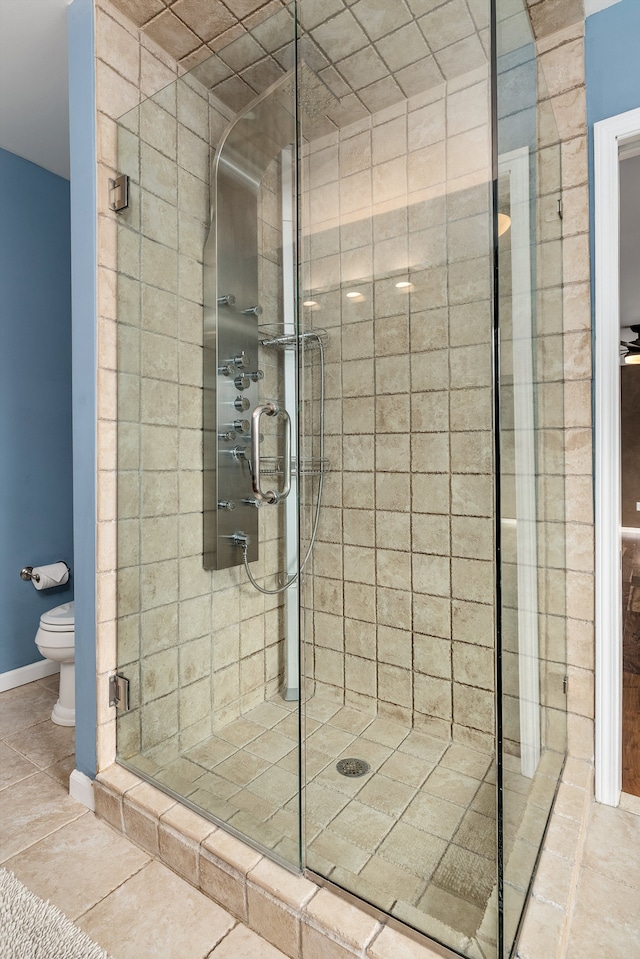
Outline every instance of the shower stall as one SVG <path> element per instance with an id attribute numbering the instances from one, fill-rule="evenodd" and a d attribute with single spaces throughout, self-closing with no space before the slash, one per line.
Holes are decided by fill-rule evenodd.
<path id="1" fill-rule="evenodd" d="M 118 671 L 129 683 L 129 703 L 117 718 L 118 761 L 276 861 L 346 893 L 465 957 L 511 957 L 564 760 L 566 744 L 563 367 L 560 143 L 524 0 L 279 1 L 260 6 L 247 29 L 217 41 L 215 54 L 119 119 L 119 173 L 129 176 L 129 203 L 118 218 Z"/>

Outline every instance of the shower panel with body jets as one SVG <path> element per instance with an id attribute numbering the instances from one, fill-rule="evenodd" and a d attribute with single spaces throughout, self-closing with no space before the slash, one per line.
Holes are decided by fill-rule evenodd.
<path id="1" fill-rule="evenodd" d="M 563 514 L 555 489 L 563 468 L 557 410 L 562 404 L 561 362 L 547 362 L 562 340 L 558 223 L 537 211 L 556 209 L 560 149 L 523 0 L 448 0 L 433 9 L 414 0 L 325 4 L 301 0 L 262 6 L 206 60 L 120 120 L 120 171 L 131 175 L 130 206 L 119 214 L 119 466 L 118 672 L 130 681 L 130 708 L 118 716 L 118 761 L 281 864 L 358 898 L 460 955 L 504 959 L 511 956 L 565 754 Z M 511 226 L 499 233 L 493 197 Z M 491 16 L 503 47 L 491 51 Z"/>

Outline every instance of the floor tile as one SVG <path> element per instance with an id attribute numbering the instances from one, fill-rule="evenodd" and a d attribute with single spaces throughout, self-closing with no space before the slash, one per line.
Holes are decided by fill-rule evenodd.
<path id="1" fill-rule="evenodd" d="M 359 800 L 391 816 L 398 817 L 415 795 L 415 787 L 409 786 L 403 783 L 394 781 L 378 772 L 376 776 L 372 777 L 365 785 L 359 794 Z"/>
<path id="2" fill-rule="evenodd" d="M 424 787 L 425 791 L 440 798 L 468 807 L 472 801 L 480 785 L 479 781 L 445 768 L 437 766 L 427 780 Z"/>
<path id="3" fill-rule="evenodd" d="M 29 776 L 34 774 L 37 770 L 33 763 L 30 762 L 13 749 L 9 747 L 4 743 L 0 741 L 0 790 Z"/>
<path id="4" fill-rule="evenodd" d="M 429 879 L 441 858 L 447 848 L 447 844 L 444 840 L 423 832 L 404 822 L 399 822 L 394 827 L 379 848 L 378 854 L 417 875 Z"/>
<path id="5" fill-rule="evenodd" d="M 3 692 L 0 697 L 0 739 L 5 739 L 9 736 L 21 730 L 50 718 L 52 710 L 57 698 L 54 692 L 36 683 L 33 683 Z"/>
<path id="6" fill-rule="evenodd" d="M 316 748 L 329 755 L 338 757 L 339 754 L 352 745 L 355 739 L 355 734 L 346 731 L 329 725 L 324 725 L 319 728 L 307 738 L 307 744 Z"/>
<path id="7" fill-rule="evenodd" d="M 218 732 L 219 737 L 238 747 L 242 746 L 254 739 L 264 732 L 264 726 L 241 718 L 222 727 Z"/>
<path id="8" fill-rule="evenodd" d="M 363 868 L 360 874 L 364 879 L 369 880 L 372 885 L 380 888 L 383 892 L 392 896 L 394 900 L 402 899 L 412 903 L 420 890 L 424 889 L 425 881 L 421 875 L 412 873 L 398 865 L 375 854 Z"/>
<path id="9" fill-rule="evenodd" d="M 367 873 L 367 869 L 370 861 L 358 875 L 340 867 L 335 867 L 330 874 L 331 882 L 375 905 L 378 908 L 390 911 L 396 899 L 397 890 L 388 890 L 380 880 L 379 873 Z"/>
<path id="10" fill-rule="evenodd" d="M 190 760 L 203 766 L 208 769 L 210 769 L 217 764 L 232 755 L 237 747 L 230 743 L 216 736 L 214 736 L 204 742 L 186 752 L 185 757 Z"/>
<path id="11" fill-rule="evenodd" d="M 429 736 L 413 729 L 398 748 L 403 752 L 407 753 L 427 762 L 435 763 L 439 760 L 447 748 L 447 743 Z"/>
<path id="12" fill-rule="evenodd" d="M 246 747 L 246 751 L 272 763 L 276 763 L 294 749 L 297 755 L 296 743 L 274 730 L 269 730 L 251 742 Z"/>
<path id="13" fill-rule="evenodd" d="M 638 916 L 638 889 L 616 881 L 585 866 L 581 871 L 578 889 L 578 895 L 570 931 L 570 938 L 567 959 L 584 959 L 588 956 L 596 956 L 600 959 L 619 959 L 638 955 L 640 947 L 640 920 Z"/>
<path id="14" fill-rule="evenodd" d="M 358 801 L 353 801 L 342 810 L 331 823 L 331 829 L 352 842 L 373 853 L 383 839 L 389 832 L 394 825 L 395 821 L 392 817 L 380 812 L 372 807 Z"/>
<path id="15" fill-rule="evenodd" d="M 259 724 L 267 728 L 271 728 L 284 719 L 291 713 L 283 707 L 271 702 L 264 702 L 250 710 L 246 715 L 246 719 L 251 722 Z"/>
<path id="16" fill-rule="evenodd" d="M 483 779 L 489 767 L 491 761 L 491 757 L 485 754 L 480 753 L 457 744 L 454 744 L 449 747 L 440 760 L 440 765 L 465 774 L 475 779 L 479 780 Z"/>
<path id="17" fill-rule="evenodd" d="M 307 815 L 313 821 L 324 825 L 331 821 L 349 801 L 348 796 L 329 788 L 317 780 L 309 783 L 305 788 L 305 799 Z"/>
<path id="18" fill-rule="evenodd" d="M 200 959 L 210 953 L 235 924 L 235 920 L 224 910 L 157 861 L 152 861 L 90 910 L 77 922 L 80 927 L 107 950 L 114 959 Z"/>
<path id="19" fill-rule="evenodd" d="M 460 806 L 424 792 L 420 792 L 415 798 L 404 813 L 403 820 L 416 827 L 444 839 L 451 839 L 465 812 L 464 808 Z"/>
<path id="20" fill-rule="evenodd" d="M 50 901 L 71 919 L 76 919 L 149 862 L 149 856 L 91 814 L 86 814 L 51 834 L 6 862 L 5 867 L 15 874 L 28 888 L 43 899 Z"/>
<path id="21" fill-rule="evenodd" d="M 327 701 L 317 697 L 314 697 L 303 704 L 304 713 L 306 717 L 319 722 L 326 722 L 342 708 L 339 704 Z"/>
<path id="22" fill-rule="evenodd" d="M 68 792 L 43 772 L 39 772 L 0 792 L 0 822 L 2 826 L 0 833 L 0 863 L 31 845 L 67 823 L 86 813 L 86 808 L 68 796 Z"/>
<path id="23" fill-rule="evenodd" d="M 481 908 L 485 906 L 497 879 L 497 863 L 481 857 L 467 849 L 450 844 L 446 849 L 433 875 L 433 882 L 440 888 Z"/>
<path id="24" fill-rule="evenodd" d="M 495 859 L 497 855 L 497 833 L 495 820 L 479 814 L 471 810 L 466 812 L 455 834 L 454 842 L 488 859 Z"/>
<path id="25" fill-rule="evenodd" d="M 401 725 L 384 719 L 376 719 L 364 730 L 363 737 L 393 748 L 397 748 L 408 735 L 408 731 L 407 727 Z"/>
<path id="26" fill-rule="evenodd" d="M 640 846 L 640 820 L 632 813 L 598 804 L 594 804 L 591 809 L 588 835 L 585 847 L 584 859 L 585 865 L 618 881 L 640 888 L 640 858 L 637 851 Z"/>
<path id="27" fill-rule="evenodd" d="M 69 782 L 70 776 L 75 767 L 75 755 L 74 753 L 57 762 L 47 767 L 43 771 L 68 791 L 69 787 Z"/>
<path id="28" fill-rule="evenodd" d="M 405 753 L 393 752 L 380 769 L 382 773 L 390 778 L 415 787 L 421 786 L 434 767 L 433 763 Z"/>
<path id="29" fill-rule="evenodd" d="M 374 720 L 374 715 L 365 713 L 359 710 L 348 707 L 343 707 L 329 719 L 330 725 L 337 727 L 356 736 L 360 735 Z"/>
<path id="30" fill-rule="evenodd" d="M 325 872 L 325 862 L 340 866 L 353 873 L 359 873 L 370 857 L 370 853 L 327 828 L 310 844 L 307 855 L 309 867 L 321 873 Z"/>
<path id="31" fill-rule="evenodd" d="M 73 755 L 75 751 L 75 728 L 59 726 L 48 719 L 43 722 L 31 726 L 4 739 L 7 744 L 42 769 L 69 756 Z"/>
<path id="32" fill-rule="evenodd" d="M 268 761 L 242 751 L 236 753 L 216 766 L 214 771 L 219 775 L 240 786 L 245 786 L 271 766 Z"/>
<path id="33" fill-rule="evenodd" d="M 423 912 L 427 914 L 470 937 L 475 936 L 483 920 L 485 909 L 467 901 L 464 897 L 455 896 L 436 886 L 431 884 L 416 906 Z"/>
<path id="34" fill-rule="evenodd" d="M 208 959 L 287 959 L 284 954 L 243 925 L 238 924 L 209 955 Z"/>
<path id="35" fill-rule="evenodd" d="M 262 774 L 251 781 L 247 788 L 258 795 L 283 806 L 299 791 L 299 777 L 279 767 L 275 766 L 266 769 Z"/>

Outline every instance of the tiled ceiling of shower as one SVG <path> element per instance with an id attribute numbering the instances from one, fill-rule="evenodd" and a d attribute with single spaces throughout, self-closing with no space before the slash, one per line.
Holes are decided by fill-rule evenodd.
<path id="1" fill-rule="evenodd" d="M 301 0 L 298 5 L 304 39 L 302 50 L 303 59 L 337 99 L 332 120 L 339 125 L 389 105 L 487 63 L 489 39 L 489 0 Z M 197 76 L 231 109 L 240 110 L 291 67 L 293 28 L 289 4 L 282 0 L 112 0 L 145 33 L 188 69 L 199 64 Z M 213 52 L 219 56 L 206 62 Z"/>

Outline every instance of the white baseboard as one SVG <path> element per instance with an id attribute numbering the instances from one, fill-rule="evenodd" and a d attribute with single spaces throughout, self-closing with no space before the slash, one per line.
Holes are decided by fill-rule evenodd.
<path id="1" fill-rule="evenodd" d="M 45 659 L 36 662 L 23 667 L 2 673 L 0 673 L 0 692 L 6 691 L 13 688 L 36 681 L 59 672 L 59 664 Z"/>
<path id="2" fill-rule="evenodd" d="M 82 804 L 90 810 L 95 812 L 95 801 L 93 787 L 93 782 L 89 777 L 75 768 L 70 775 L 69 784 L 69 796 Z"/>

